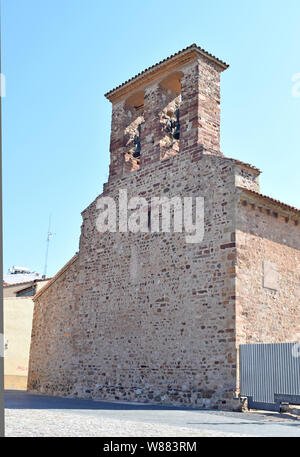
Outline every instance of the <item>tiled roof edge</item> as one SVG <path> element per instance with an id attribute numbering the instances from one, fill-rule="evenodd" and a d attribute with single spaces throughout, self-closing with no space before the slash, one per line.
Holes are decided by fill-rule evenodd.
<path id="1" fill-rule="evenodd" d="M 179 55 L 191 50 L 194 49 L 196 50 L 211 60 L 216 61 L 214 62 L 218 64 L 226 70 L 229 66 L 228 64 L 206 51 L 202 48 L 193 43 L 193 44 L 175 53 L 153 65 L 140 72 L 134 76 L 130 78 L 121 84 L 112 89 L 106 93 L 105 92 L 105 97 L 109 99 L 109 96 L 122 87 L 133 81 L 137 79 L 149 71 L 163 64 L 164 63 L 169 61 L 175 57 L 179 56 Z"/>
<path id="2" fill-rule="evenodd" d="M 274 205 L 279 206 L 286 209 L 288 211 L 290 211 L 300 215 L 300 209 L 282 202 L 278 200 L 273 198 L 249 189 L 243 187 L 237 186 L 238 189 L 244 192 L 259 198 L 266 200 L 270 203 Z"/>
<path id="3" fill-rule="evenodd" d="M 255 171 L 259 174 L 261 173 L 261 170 L 253 165 L 249 163 L 244 162 L 237 159 L 231 158 L 227 158 L 231 161 L 232 161 L 238 165 L 249 168 Z"/>
<path id="4" fill-rule="evenodd" d="M 57 273 L 51 280 L 34 295 L 33 299 L 34 301 L 50 287 L 66 270 L 78 259 L 78 254 L 76 253 Z"/>

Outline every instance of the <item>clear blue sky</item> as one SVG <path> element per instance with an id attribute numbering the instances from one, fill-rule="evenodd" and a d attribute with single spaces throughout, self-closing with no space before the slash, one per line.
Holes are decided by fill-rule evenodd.
<path id="1" fill-rule="evenodd" d="M 165 2 L 160 0 L 145 1 L 59 0 L 2 0 L 2 71 L 6 76 L 6 97 L 3 101 L 3 176 L 4 232 L 4 272 L 15 263 L 43 273 L 49 213 L 52 213 L 52 229 L 56 234 L 50 243 L 48 275 L 53 275 L 78 249 L 82 210 L 100 193 L 108 175 L 111 106 L 102 94 L 149 66 L 194 42 L 230 64 L 230 68 L 222 74 L 221 110 L 222 114 L 221 142 L 223 154 L 254 164 L 263 170 L 261 177 L 261 192 L 300 208 L 299 184 L 300 172 L 300 99 L 292 96 L 292 76 L 300 72 L 300 0 L 193 0 Z"/>

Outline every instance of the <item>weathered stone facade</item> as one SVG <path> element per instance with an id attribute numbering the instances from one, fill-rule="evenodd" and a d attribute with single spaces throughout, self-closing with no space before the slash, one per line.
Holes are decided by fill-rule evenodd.
<path id="1" fill-rule="evenodd" d="M 247 342 L 299 341 L 300 313 L 299 308 L 300 258 L 299 225 L 300 211 L 259 194 L 259 170 L 248 164 L 224 157 L 220 151 L 220 73 L 228 66 L 194 45 L 140 74 L 107 94 L 113 104 L 112 116 L 110 176 L 102 195 L 118 199 L 119 189 L 126 189 L 129 197 L 143 196 L 149 203 L 152 196 L 204 196 L 204 237 L 201 243 L 186 243 L 185 233 L 152 233 L 149 225 L 149 233 L 114 232 L 98 233 L 96 226 L 98 198 L 84 211 L 79 252 L 35 298 L 28 390 L 58 395 L 68 395 L 100 399 L 120 399 L 211 407 L 229 408 L 238 407 L 238 344 Z M 277 290 L 266 288 L 275 284 Z M 180 125 L 180 135 L 174 134 Z"/>
<path id="2" fill-rule="evenodd" d="M 272 343 L 279 342 L 296 342 L 300 340 L 299 303 L 300 295 L 299 246 L 299 228 L 285 211 L 280 211 L 271 204 L 266 207 L 256 195 L 254 199 L 245 200 L 238 206 L 236 239 L 237 243 L 237 279 L 236 284 L 237 306 L 237 339 L 239 344 L 244 344 L 264 342 Z"/>

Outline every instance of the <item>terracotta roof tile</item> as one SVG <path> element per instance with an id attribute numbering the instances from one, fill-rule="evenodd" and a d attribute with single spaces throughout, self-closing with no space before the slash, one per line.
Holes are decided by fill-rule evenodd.
<path id="1" fill-rule="evenodd" d="M 261 172 L 262 171 L 253 165 L 249 163 L 243 162 L 239 160 L 231 158 L 228 159 L 230 160 L 237 164 L 238 165 L 239 165 L 250 168 L 258 172 L 259 175 Z"/>
<path id="2" fill-rule="evenodd" d="M 272 204 L 274 204 L 283 208 L 287 210 L 295 213 L 300 215 L 300 209 L 282 202 L 278 200 L 255 191 L 238 186 L 236 187 L 244 192 L 257 197 L 265 200 Z"/>
<path id="3" fill-rule="evenodd" d="M 204 55 L 211 60 L 215 61 L 217 63 L 225 69 L 229 67 L 229 65 L 223 61 L 219 59 L 194 43 L 191 45 L 175 53 L 153 65 L 140 72 L 136 75 L 127 80 L 113 89 L 107 92 L 104 97 L 108 98 L 114 92 L 124 86 L 148 72 L 152 70 L 166 62 L 180 55 L 187 51 L 195 49 L 200 53 Z"/>

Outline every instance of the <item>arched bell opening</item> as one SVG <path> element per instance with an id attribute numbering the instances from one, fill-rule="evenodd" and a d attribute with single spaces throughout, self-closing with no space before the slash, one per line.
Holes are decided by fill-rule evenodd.
<path id="1" fill-rule="evenodd" d="M 173 72 L 163 79 L 160 83 L 163 103 L 163 107 L 160 113 L 160 122 L 162 130 L 162 136 L 160 143 L 161 160 L 167 159 L 169 157 L 178 153 L 179 152 L 180 130 L 180 116 L 181 94 L 181 82 L 182 72 Z"/>
<path id="2" fill-rule="evenodd" d="M 123 150 L 124 158 L 124 172 L 128 173 L 140 168 L 140 156 L 142 147 L 141 138 L 141 132 L 144 121 L 144 91 L 138 91 L 127 98 L 124 105 L 125 115 L 124 140 L 124 146 Z"/>

